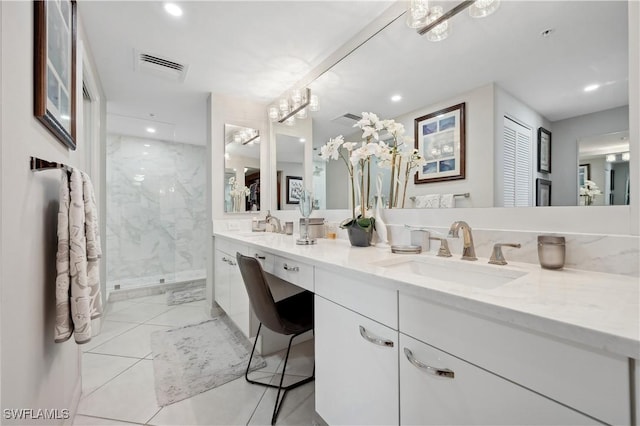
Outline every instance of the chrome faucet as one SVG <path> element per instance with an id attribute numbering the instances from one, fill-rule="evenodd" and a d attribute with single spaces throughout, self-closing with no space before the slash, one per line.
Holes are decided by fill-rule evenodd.
<path id="1" fill-rule="evenodd" d="M 471 227 L 467 223 L 463 221 L 455 221 L 451 226 L 449 232 L 449 237 L 458 238 L 459 236 L 459 230 L 462 229 L 463 237 L 463 250 L 461 259 L 473 261 L 477 260 L 473 240 Z"/>
<path id="2" fill-rule="evenodd" d="M 275 230 L 272 232 L 281 233 L 282 229 L 280 220 L 276 217 L 271 215 L 270 210 L 268 210 L 265 220 L 267 224 L 269 224 L 273 225 L 272 222 L 275 221 Z"/>

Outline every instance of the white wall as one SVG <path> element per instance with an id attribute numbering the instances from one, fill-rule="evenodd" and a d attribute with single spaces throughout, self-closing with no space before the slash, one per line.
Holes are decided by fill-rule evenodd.
<path id="1" fill-rule="evenodd" d="M 621 131 L 629 129 L 629 106 L 624 106 L 617 108 L 562 120 L 551 123 L 552 141 L 552 174 L 553 178 L 552 193 L 552 205 L 561 206 L 576 205 L 577 195 L 577 172 L 578 156 L 577 141 L 585 137 Z M 566 165 L 576 165 L 570 168 Z M 564 165 L 564 167 L 554 166 L 555 165 Z M 601 186 L 601 191 L 605 189 Z"/>
<path id="2" fill-rule="evenodd" d="M 33 2 L 1 2 L 1 96 L 2 101 L 0 138 L 2 147 L 0 179 L 1 213 L 1 245 L 0 290 L 1 298 L 0 331 L 2 408 L 54 408 L 75 410 L 80 393 L 80 350 L 73 340 L 60 344 L 53 344 L 53 333 L 55 321 L 55 276 L 56 224 L 60 171 L 54 170 L 35 173 L 30 171 L 28 161 L 31 155 L 81 168 L 85 167 L 85 147 L 80 139 L 77 151 L 71 152 L 56 139 L 49 132 L 33 115 Z M 80 76 L 77 87 L 78 105 L 82 105 Z M 82 75 L 82 60 L 77 60 L 78 76 Z M 99 187 L 102 183 L 94 175 L 94 184 Z M 3 418 L 3 424 L 14 423 Z M 84 38 L 81 30 L 78 38 Z M 80 128 L 77 135 L 84 134 Z M 22 423 L 35 423 L 27 420 Z M 59 420 L 50 423 L 63 423 Z"/>

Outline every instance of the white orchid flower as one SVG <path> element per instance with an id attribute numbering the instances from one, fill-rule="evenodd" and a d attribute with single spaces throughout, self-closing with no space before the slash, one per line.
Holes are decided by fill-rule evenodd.
<path id="1" fill-rule="evenodd" d="M 357 144 L 357 142 L 345 142 L 341 145 L 348 151 L 352 151 Z"/>

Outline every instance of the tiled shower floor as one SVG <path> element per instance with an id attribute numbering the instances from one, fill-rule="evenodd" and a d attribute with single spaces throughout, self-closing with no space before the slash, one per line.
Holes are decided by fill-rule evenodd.
<path id="1" fill-rule="evenodd" d="M 82 373 L 83 390 L 74 425 L 121 425 L 132 424 L 165 425 L 211 425 L 270 424 L 276 390 L 247 383 L 243 377 L 185 400 L 163 407 L 157 405 L 154 387 L 153 364 L 150 346 L 150 333 L 208 319 L 205 309 L 205 300 L 174 306 L 167 306 L 165 294 L 109 303 L 101 333 L 83 346 Z M 312 425 L 314 417 L 314 383 L 312 382 L 288 392 L 276 424 L 303 425 Z M 290 356 L 287 379 L 296 380 L 309 374 L 313 367 L 313 341 L 306 341 L 294 347 Z M 267 367 L 255 373 L 257 378 L 280 377 L 273 374 L 282 368 L 283 352 L 266 357 Z"/>

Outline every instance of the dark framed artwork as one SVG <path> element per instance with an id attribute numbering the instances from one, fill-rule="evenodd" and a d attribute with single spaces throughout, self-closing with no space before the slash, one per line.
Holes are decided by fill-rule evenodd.
<path id="1" fill-rule="evenodd" d="M 549 180 L 537 178 L 536 181 L 536 206 L 551 206 L 551 181 Z"/>
<path id="2" fill-rule="evenodd" d="M 465 178 L 465 102 L 426 115 L 415 119 L 414 123 L 415 141 L 415 147 L 425 158 L 426 164 L 416 172 L 414 179 L 415 184 L 431 183 Z"/>
<path id="3" fill-rule="evenodd" d="M 551 173 L 551 132 L 541 127 L 538 130 L 537 157 L 537 171 L 545 173 Z"/>
<path id="4" fill-rule="evenodd" d="M 286 204 L 299 204 L 301 195 L 303 190 L 303 181 L 302 177 L 286 176 L 286 185 L 287 197 Z"/>
<path id="5" fill-rule="evenodd" d="M 590 180 L 590 164 L 580 164 L 578 170 L 578 186 L 584 186 L 587 180 Z"/>
<path id="6" fill-rule="evenodd" d="M 70 149 L 76 150 L 76 52 L 77 28 L 76 2 L 68 0 L 50 1 L 35 0 L 34 8 L 34 115 L 57 138 Z"/>

